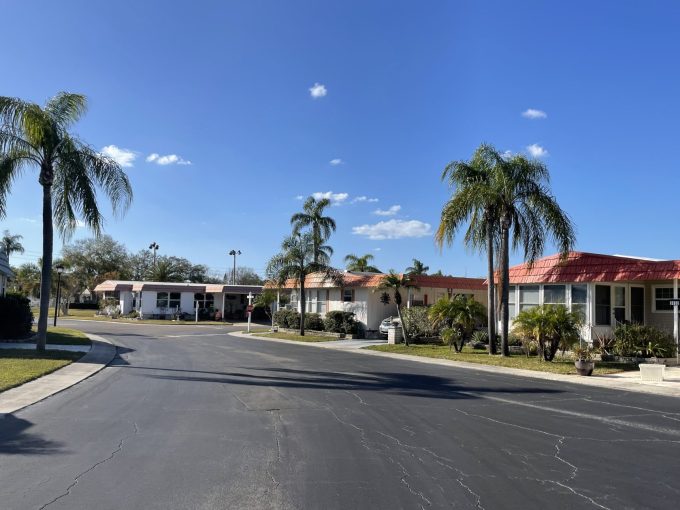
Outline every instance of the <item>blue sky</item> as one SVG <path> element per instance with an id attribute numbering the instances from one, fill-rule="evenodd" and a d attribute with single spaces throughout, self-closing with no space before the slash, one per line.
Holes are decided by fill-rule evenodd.
<path id="1" fill-rule="evenodd" d="M 303 205 L 296 197 L 331 192 L 338 204 L 329 211 L 339 225 L 331 241 L 337 266 L 346 253 L 372 253 L 379 268 L 403 270 L 414 256 L 447 273 L 474 276 L 485 274 L 484 257 L 464 250 L 461 240 L 440 252 L 431 238 L 449 191 L 439 180 L 442 168 L 452 159 L 467 159 L 483 140 L 504 151 L 531 152 L 544 160 L 552 172 L 554 194 L 578 226 L 578 250 L 680 259 L 675 202 L 679 180 L 677 158 L 680 76 L 676 55 L 680 54 L 680 3 L 668 1 L 533 2 L 475 1 L 314 1 L 114 2 L 10 0 L 3 2 L 0 93 L 41 103 L 60 89 L 87 94 L 91 109 L 75 130 L 93 146 L 119 156 L 134 186 L 135 202 L 121 221 L 110 217 L 105 231 L 134 251 L 158 241 L 162 254 L 183 256 L 222 272 L 230 265 L 229 249 L 241 249 L 240 263 L 262 271 L 289 228 L 289 217 Z M 13 258 L 14 265 L 40 256 L 40 189 L 35 171 L 17 180 L 1 227 L 23 235 L 27 253 Z M 530 108 L 541 113 L 523 117 Z"/>

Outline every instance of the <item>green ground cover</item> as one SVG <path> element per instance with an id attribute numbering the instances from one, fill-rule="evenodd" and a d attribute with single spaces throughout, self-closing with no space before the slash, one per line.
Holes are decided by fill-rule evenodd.
<path id="1" fill-rule="evenodd" d="M 448 346 L 421 344 L 413 344 L 407 347 L 403 344 L 386 345 L 369 346 L 364 348 L 372 350 L 450 360 L 481 364 L 562 374 L 576 374 L 573 360 L 558 358 L 551 362 L 542 361 L 537 356 L 527 357 L 522 354 L 510 355 L 509 357 L 491 356 L 485 351 L 471 349 L 467 347 L 460 353 L 450 350 Z M 598 375 L 616 373 L 631 370 L 637 370 L 637 365 L 633 364 L 606 362 L 596 362 L 593 374 Z"/>
<path id="2" fill-rule="evenodd" d="M 326 336 L 314 335 L 313 334 L 302 336 L 298 334 L 285 333 L 281 332 L 270 332 L 268 333 L 257 333 L 258 336 L 275 338 L 294 341 L 303 342 L 323 342 L 334 341 L 338 340 L 338 338 Z"/>
<path id="3" fill-rule="evenodd" d="M 82 352 L 54 351 L 47 351 L 40 353 L 34 350 L 12 349 L 0 349 L 0 392 L 4 391 L 50 373 L 71 363 L 86 354 Z"/>

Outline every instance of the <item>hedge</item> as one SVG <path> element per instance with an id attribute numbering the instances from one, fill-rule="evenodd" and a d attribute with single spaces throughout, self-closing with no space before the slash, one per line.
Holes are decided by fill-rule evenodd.
<path id="1" fill-rule="evenodd" d="M 30 302 L 28 298 L 17 294 L 8 294 L 5 296 L 0 297 L 0 339 L 13 339 L 25 337 L 30 333 L 33 321 L 33 315 L 30 308 Z"/>

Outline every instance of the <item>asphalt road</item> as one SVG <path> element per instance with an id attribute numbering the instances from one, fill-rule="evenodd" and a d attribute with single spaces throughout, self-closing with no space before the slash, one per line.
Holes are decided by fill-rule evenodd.
<path id="1" fill-rule="evenodd" d="M 678 508 L 680 504 L 680 400 L 513 377 L 302 346 L 236 338 L 212 327 L 113 325 L 89 322 L 70 322 L 70 326 L 110 337 L 119 347 L 119 358 L 97 375 L 57 395 L 0 421 L 0 509 L 287 509 L 552 508 Z"/>

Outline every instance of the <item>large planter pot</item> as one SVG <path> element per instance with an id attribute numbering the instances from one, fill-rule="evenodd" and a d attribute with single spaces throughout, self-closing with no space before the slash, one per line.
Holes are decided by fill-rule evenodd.
<path id="1" fill-rule="evenodd" d="M 578 374 L 584 376 L 591 376 L 595 365 L 594 361 L 576 360 L 574 364 Z"/>

